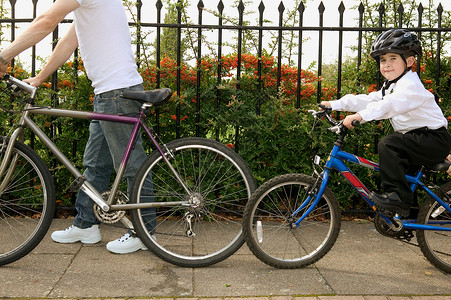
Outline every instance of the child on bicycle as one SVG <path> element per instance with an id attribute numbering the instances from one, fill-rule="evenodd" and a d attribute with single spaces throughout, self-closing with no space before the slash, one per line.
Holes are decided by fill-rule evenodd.
<path id="1" fill-rule="evenodd" d="M 398 214 L 402 216 L 408 216 L 414 197 L 405 176 L 410 167 L 422 165 L 430 166 L 443 161 L 450 154 L 451 138 L 447 130 L 448 123 L 436 101 L 434 95 L 424 88 L 417 74 L 410 69 L 415 64 L 415 56 L 421 56 L 421 44 L 416 35 L 404 29 L 391 29 L 379 35 L 373 43 L 370 54 L 377 62 L 379 70 L 386 80 L 381 90 L 365 95 L 347 95 L 338 100 L 332 101 L 323 101 L 322 104 L 335 110 L 357 112 L 346 117 L 342 123 L 348 128 L 353 129 L 352 122 L 356 120 L 363 122 L 385 119 L 389 119 L 395 132 L 382 138 L 378 145 L 380 171 L 382 184 L 383 194 L 372 193 L 371 198 L 378 209 Z"/>

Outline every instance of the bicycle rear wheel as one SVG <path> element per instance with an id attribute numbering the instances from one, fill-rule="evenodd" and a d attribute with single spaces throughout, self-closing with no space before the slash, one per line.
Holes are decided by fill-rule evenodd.
<path id="1" fill-rule="evenodd" d="M 327 188 L 319 202 L 300 224 L 297 228 L 294 223 L 310 208 L 314 199 L 308 202 L 305 207 L 295 214 L 296 210 L 305 202 L 310 192 L 316 193 L 319 185 L 313 177 L 300 174 L 288 174 L 278 176 L 266 182 L 256 190 L 246 206 L 243 223 L 243 230 L 246 243 L 255 256 L 268 265 L 278 268 L 299 268 L 312 264 L 324 256 L 331 248 L 337 239 L 341 224 L 339 205 L 333 193 Z"/>
<path id="2" fill-rule="evenodd" d="M 189 205 L 164 206 L 152 209 L 131 210 L 132 222 L 137 233 L 147 247 L 156 255 L 162 259 L 176 265 L 186 267 L 203 267 L 222 261 L 238 250 L 244 242 L 241 225 L 244 208 L 256 186 L 252 173 L 239 155 L 229 148 L 215 141 L 201 138 L 184 138 L 167 143 L 164 151 L 171 164 L 191 193 L 191 198 L 178 181 L 158 151 L 152 154 L 138 172 L 135 178 L 131 195 L 131 203 L 156 202 L 189 201 Z"/>
<path id="3" fill-rule="evenodd" d="M 0 234 L 2 241 L 0 244 L 0 265 L 4 265 L 16 261 L 29 253 L 36 247 L 46 234 L 53 218 L 55 209 L 55 190 L 52 177 L 47 167 L 41 158 L 30 148 L 16 140 L 11 159 L 7 166 L 6 172 L 0 180 Z M 0 158 L 3 163 L 6 145 L 0 149 Z M 11 175 L 8 182 L 5 181 L 5 174 Z M 0 144 L 4 142 L 4 137 L 0 137 Z"/>
<path id="4" fill-rule="evenodd" d="M 417 240 L 420 248 L 425 257 L 436 267 L 448 273 L 451 273 L 451 231 L 429 230 L 417 230 Z M 443 209 L 439 203 L 430 197 L 422 205 L 418 214 L 417 222 L 420 224 L 441 224 L 441 227 L 451 229 L 451 213 Z M 451 205 L 451 182 L 448 182 L 439 189 L 441 190 L 436 193 L 443 201 L 449 205 Z"/>

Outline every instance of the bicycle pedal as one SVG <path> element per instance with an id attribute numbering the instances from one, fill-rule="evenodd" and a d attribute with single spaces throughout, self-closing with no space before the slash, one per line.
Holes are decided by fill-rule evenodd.
<path id="1" fill-rule="evenodd" d="M 396 237 L 401 240 L 407 240 L 405 241 L 410 242 L 414 236 L 413 231 L 414 230 L 409 229 L 405 229 Z"/>
<path id="2" fill-rule="evenodd" d="M 83 176 L 76 178 L 71 184 L 68 188 L 68 191 L 75 192 L 77 192 L 86 180 L 87 179 Z"/>

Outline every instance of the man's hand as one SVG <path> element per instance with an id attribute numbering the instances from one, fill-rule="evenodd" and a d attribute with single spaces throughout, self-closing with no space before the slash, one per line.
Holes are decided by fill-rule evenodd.
<path id="1" fill-rule="evenodd" d="M 6 65 L 0 62 L 0 77 L 2 77 L 6 74 L 8 66 L 9 65 Z"/>
<path id="2" fill-rule="evenodd" d="M 39 87 L 43 82 L 42 80 L 37 77 L 33 77 L 23 80 L 25 82 L 32 86 L 37 87 Z"/>
<path id="3" fill-rule="evenodd" d="M 355 127 L 352 124 L 353 121 L 356 120 L 360 122 L 362 121 L 362 117 L 357 113 L 350 115 L 346 116 L 346 117 L 343 122 L 343 125 L 349 129 L 353 129 Z"/>

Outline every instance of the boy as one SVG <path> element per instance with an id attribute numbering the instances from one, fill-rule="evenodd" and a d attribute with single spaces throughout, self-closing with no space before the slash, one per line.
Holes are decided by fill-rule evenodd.
<path id="1" fill-rule="evenodd" d="M 368 122 L 374 120 L 389 119 L 395 132 L 381 139 L 378 145 L 380 169 L 382 184 L 383 194 L 372 193 L 371 198 L 378 209 L 395 213 L 401 216 L 408 216 L 413 199 L 413 194 L 405 178 L 409 166 L 422 165 L 431 165 L 443 161 L 450 152 L 451 144 L 451 137 L 447 130 L 448 123 L 441 110 L 435 101 L 434 95 L 425 89 L 417 74 L 410 70 L 415 61 L 415 55 L 421 56 L 421 45 L 415 34 L 403 29 L 391 29 L 381 34 L 373 43 L 370 55 L 377 61 L 380 72 L 386 80 L 381 90 L 367 95 L 347 95 L 337 101 L 325 101 L 321 103 L 335 110 L 357 112 L 344 118 L 344 124 L 347 128 L 352 129 L 352 121 Z"/>

